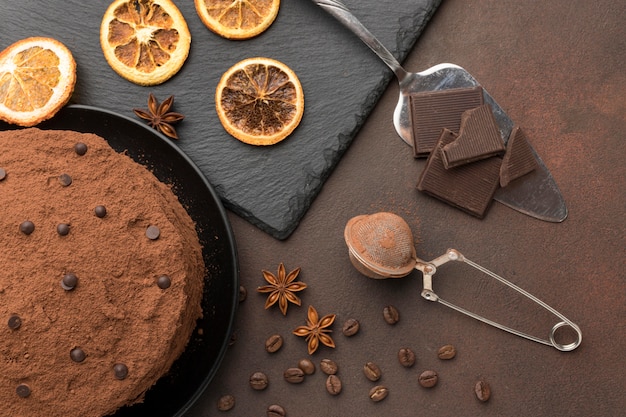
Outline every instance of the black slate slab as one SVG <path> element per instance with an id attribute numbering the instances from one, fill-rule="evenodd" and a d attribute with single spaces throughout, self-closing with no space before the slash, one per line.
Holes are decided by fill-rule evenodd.
<path id="1" fill-rule="evenodd" d="M 199 167 L 217 191 L 227 208 L 278 239 L 286 239 L 295 228 L 392 78 L 391 72 L 362 42 L 310 0 L 283 0 L 278 17 L 268 31 L 256 38 L 244 41 L 225 40 L 206 29 L 197 15 L 192 0 L 175 2 L 187 20 L 192 36 L 190 56 L 178 75 L 159 86 L 141 87 L 122 79 L 106 63 L 99 45 L 99 25 L 108 2 L 68 0 L 23 0 L 0 2 L 0 50 L 18 40 L 32 36 L 51 36 L 63 42 L 74 54 L 78 68 L 78 82 L 71 102 L 101 107 L 132 117 L 132 107 L 146 108 L 148 93 L 153 92 L 159 100 L 175 94 L 175 110 L 187 116 L 177 127 L 181 140 L 176 143 Z M 265 56 L 283 61 L 299 75 L 305 94 L 305 114 L 300 125 L 288 139 L 272 147 L 254 147 L 235 140 L 222 129 L 214 109 L 214 90 L 223 72 L 239 60 L 253 56 Z M 402 61 L 442 0 L 344 0 L 346 4 L 364 24 Z"/>

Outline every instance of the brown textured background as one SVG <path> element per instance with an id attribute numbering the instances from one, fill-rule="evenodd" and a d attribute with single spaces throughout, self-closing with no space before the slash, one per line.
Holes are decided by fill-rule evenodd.
<path id="1" fill-rule="evenodd" d="M 495 203 L 484 220 L 478 220 L 414 190 L 423 162 L 415 161 L 409 149 L 396 136 L 390 119 L 398 88 L 390 86 L 294 234 L 285 241 L 277 241 L 235 215 L 231 217 L 241 259 L 241 282 L 249 289 L 248 299 L 241 304 L 236 321 L 236 341 L 228 352 L 219 373 L 190 416 L 262 416 L 270 403 L 284 405 L 289 416 L 474 416 L 620 416 L 626 407 L 626 285 L 624 273 L 625 156 L 626 104 L 626 31 L 623 26 L 626 10 L 624 2 L 579 0 L 479 1 L 445 0 L 404 64 L 410 70 L 419 71 L 441 62 L 454 62 L 470 71 L 524 130 L 554 176 L 568 204 L 569 218 L 562 224 L 543 223 Z M 351 216 L 382 210 L 394 211 L 405 218 L 419 238 L 418 255 L 429 260 L 451 246 L 541 298 L 581 326 L 585 340 L 578 349 L 568 354 L 500 331 L 420 298 L 421 274 L 395 281 L 376 281 L 362 277 L 351 267 L 342 237 L 344 225 Z M 450 300 L 545 336 L 555 319 L 497 286 L 465 283 L 465 274 L 452 267 L 435 275 L 434 290 Z M 304 321 L 310 303 L 322 314 L 337 313 L 334 335 L 337 349 L 321 348 L 312 358 L 317 364 L 325 356 L 338 362 L 344 390 L 337 398 L 327 395 L 320 370 L 301 385 L 290 385 L 282 379 L 282 371 L 307 356 L 305 342 L 290 332 Z M 260 269 L 275 270 L 281 261 L 290 269 L 302 266 L 301 279 L 310 286 L 302 294 L 303 307 L 290 306 L 286 318 L 276 309 L 263 311 L 264 297 L 253 290 L 264 283 Z M 383 402 L 374 404 L 366 396 L 372 384 L 360 371 L 365 361 L 375 361 L 383 370 L 382 382 L 391 392 Z M 429 367 L 440 372 L 440 384 L 430 391 L 420 388 L 416 375 Z M 417 364 L 409 371 L 398 366 L 396 351 L 405 345 L 417 352 Z M 487 404 L 474 399 L 473 385 L 478 377 L 490 382 L 494 394 Z M 250 373 L 260 370 L 270 375 L 270 386 L 263 392 L 252 391 L 247 383 Z M 282 333 L 286 345 L 273 356 L 264 352 L 264 340 L 273 333 Z M 361 320 L 362 332 L 349 339 L 340 334 L 341 325 L 349 316 Z M 435 356 L 438 346 L 452 342 L 460 351 L 454 361 L 442 362 Z M 393 303 L 400 311 L 401 321 L 393 328 L 382 321 L 382 308 Z M 216 401 L 225 392 L 236 396 L 236 408 L 226 413 L 217 412 Z"/>

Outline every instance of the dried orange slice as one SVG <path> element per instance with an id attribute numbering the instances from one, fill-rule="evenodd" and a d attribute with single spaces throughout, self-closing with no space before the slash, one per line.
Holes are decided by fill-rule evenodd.
<path id="1" fill-rule="evenodd" d="M 294 72 L 283 63 L 269 58 L 257 57 L 243 60 L 233 66 L 224 73 L 216 89 L 216 108 L 219 119 L 227 132 L 241 141 L 253 145 L 272 145 L 284 139 L 293 132 L 300 122 L 304 111 L 304 94 L 299 80 Z"/>
<path id="2" fill-rule="evenodd" d="M 190 50 L 191 36 L 186 21 L 181 13 L 171 0 L 115 0 L 108 8 L 103 17 L 100 30 L 100 42 L 106 61 L 123 78 L 140 85 L 155 85 L 163 83 L 178 72 L 186 60 Z"/>
<path id="3" fill-rule="evenodd" d="M 225 38 L 241 40 L 251 38 L 258 35 L 266 30 L 274 21 L 278 13 L 280 4 L 280 0 L 195 0 L 195 6 L 198 14 L 204 24 L 212 31 Z"/>
<path id="4" fill-rule="evenodd" d="M 25 126 L 32 126 L 50 118 L 68 102 L 74 90 L 76 79 L 76 64 L 72 55 L 68 48 L 60 42 L 51 38 L 34 37 L 21 40 L 10 46 L 0 53 L 0 118 L 10 123 Z"/>

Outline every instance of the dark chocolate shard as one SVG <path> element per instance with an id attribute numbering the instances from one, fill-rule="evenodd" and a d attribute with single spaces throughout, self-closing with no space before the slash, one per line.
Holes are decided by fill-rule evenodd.
<path id="1" fill-rule="evenodd" d="M 479 218 L 483 218 L 492 200 L 494 194 L 499 184 L 500 167 L 502 159 L 498 157 L 492 157 L 472 163 L 449 169 L 445 168 L 442 159 L 442 148 L 456 139 L 457 135 L 448 129 L 444 129 L 421 174 L 417 185 L 417 189 Z"/>
<path id="2" fill-rule="evenodd" d="M 465 111 L 462 116 L 459 134 L 456 140 L 446 145 L 442 149 L 442 156 L 445 168 L 448 169 L 504 153 L 505 149 L 496 121 L 489 104 L 485 104 L 476 108 Z"/>
<path id="3" fill-rule="evenodd" d="M 508 141 L 506 150 L 500 170 L 500 185 L 503 187 L 507 186 L 510 182 L 531 172 L 537 168 L 537 161 L 524 132 L 517 125 L 512 131 Z"/>
<path id="4" fill-rule="evenodd" d="M 477 107 L 483 104 L 483 88 L 478 86 L 470 88 L 458 88 L 412 94 L 410 98 L 411 118 L 413 130 L 414 157 L 427 157 L 435 146 L 443 128 L 450 130 L 455 133 L 459 132 L 463 112 Z"/>

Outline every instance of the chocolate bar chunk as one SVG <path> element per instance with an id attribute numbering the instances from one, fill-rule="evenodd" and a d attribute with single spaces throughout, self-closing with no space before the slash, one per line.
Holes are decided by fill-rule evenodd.
<path id="1" fill-rule="evenodd" d="M 507 144 L 507 148 L 504 156 L 500 170 L 500 186 L 505 187 L 512 181 L 531 172 L 537 168 L 537 162 L 526 137 L 521 128 L 516 126 L 512 131 Z"/>
<path id="2" fill-rule="evenodd" d="M 464 111 L 483 105 L 483 92 L 481 86 L 470 88 L 458 88 L 412 94 L 410 98 L 411 110 L 411 118 L 413 130 L 414 152 L 414 157 L 426 157 L 433 149 L 444 127 L 456 133 L 460 131 L 461 117 Z"/>
<path id="3" fill-rule="evenodd" d="M 491 202 L 499 183 L 500 166 L 502 159 L 498 157 L 493 157 L 450 169 L 445 168 L 442 159 L 442 148 L 457 139 L 457 134 L 444 128 L 435 147 L 428 159 L 425 167 L 419 178 L 417 186 L 419 190 L 443 201 L 479 218 L 483 218 Z"/>
<path id="4" fill-rule="evenodd" d="M 442 148 L 442 158 L 445 168 L 448 169 L 483 159 L 503 153 L 505 149 L 496 121 L 489 104 L 485 104 L 475 108 L 464 112 L 461 119 L 460 130 L 457 139 Z"/>

